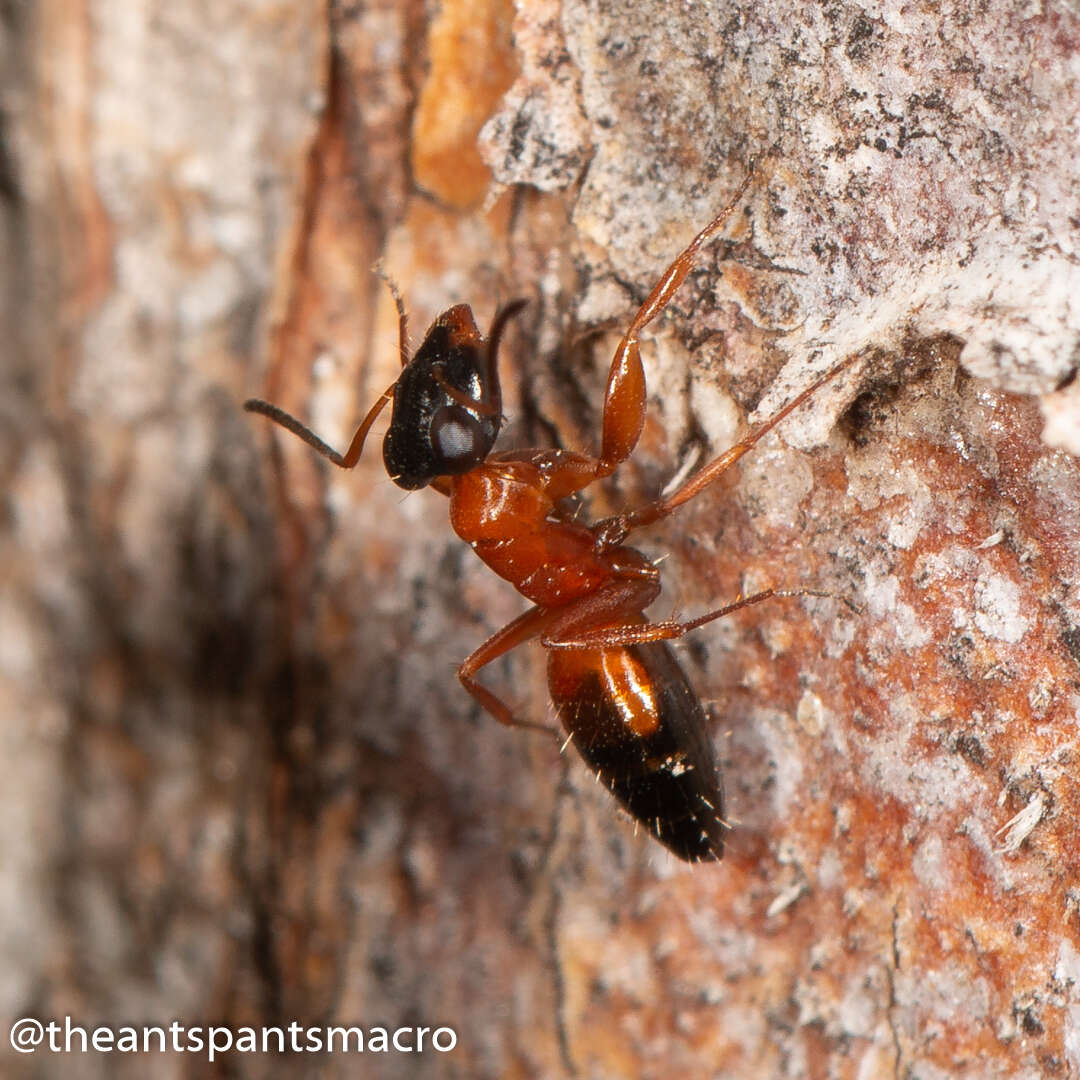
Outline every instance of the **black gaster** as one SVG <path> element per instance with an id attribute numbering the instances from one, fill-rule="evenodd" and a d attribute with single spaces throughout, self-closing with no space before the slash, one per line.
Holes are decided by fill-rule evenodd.
<path id="1" fill-rule="evenodd" d="M 498 388 L 487 385 L 494 376 L 488 372 L 487 348 L 464 304 L 445 313 L 432 325 L 419 349 L 402 369 L 394 391 L 391 420 L 383 442 L 384 463 L 391 480 L 408 491 L 424 487 L 437 477 L 467 472 L 486 456 L 496 439 L 502 420 L 498 405 Z M 432 435 L 433 420 L 449 412 L 466 413 L 476 432 L 477 452 L 468 457 L 450 461 L 440 452 L 438 440 Z M 467 410 L 446 391 L 448 385 L 464 398 L 486 407 L 478 411 Z"/>
<path id="2" fill-rule="evenodd" d="M 562 723 L 581 757 L 600 777 L 626 811 L 676 856 L 690 862 L 720 860 L 724 851 L 723 792 L 703 709 L 669 647 L 661 642 L 628 647 L 626 651 L 639 661 L 648 677 L 649 688 L 659 702 L 660 725 L 645 738 L 635 734 L 605 690 L 599 674 L 590 670 L 579 675 L 573 694 L 554 693 L 562 680 L 556 673 L 552 679 L 553 699 Z M 567 652 L 553 650 L 549 655 L 549 672 L 566 662 Z"/>

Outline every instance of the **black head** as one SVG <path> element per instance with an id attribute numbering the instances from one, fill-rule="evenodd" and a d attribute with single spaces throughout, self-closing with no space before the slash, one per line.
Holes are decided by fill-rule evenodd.
<path id="1" fill-rule="evenodd" d="M 439 477 L 460 475 L 479 465 L 491 451 L 502 424 L 501 397 L 495 355 L 500 334 L 506 320 L 524 305 L 521 300 L 498 312 L 488 341 L 482 339 L 468 305 L 457 305 L 444 312 L 429 329 L 422 344 L 403 369 L 394 390 L 392 414 L 383 445 L 384 464 L 392 481 L 407 490 L 422 488 Z"/>

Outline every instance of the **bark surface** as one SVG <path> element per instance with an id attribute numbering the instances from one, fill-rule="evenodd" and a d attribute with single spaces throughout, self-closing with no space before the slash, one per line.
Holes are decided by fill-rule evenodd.
<path id="1" fill-rule="evenodd" d="M 95 1024 L 450 1026 L 454 1052 L 295 1055 L 0 1052 L 4 1075 L 99 1077 L 1029 1077 L 1080 1075 L 1080 715 L 1080 173 L 1080 18 L 1068 4 L 825 5 L 648 3 L 373 0 L 357 4 L 0 2 L 0 734 L 0 1015 Z M 723 864 L 689 869 L 630 827 L 585 769 L 540 735 L 500 728 L 477 711 L 454 677 L 457 662 L 524 607 L 451 533 L 437 493 L 403 494 L 386 479 L 377 445 L 346 475 L 239 408 L 253 394 L 300 415 L 338 449 L 398 367 L 396 315 L 376 261 L 407 297 L 413 342 L 444 307 L 470 301 L 483 328 L 501 300 L 530 298 L 504 343 L 506 443 L 596 449 L 605 370 L 620 332 L 669 260 L 730 196 L 754 158 L 762 177 L 644 343 L 651 407 L 638 454 L 583 507 L 594 518 L 651 498 L 676 471 L 720 452 L 832 362 L 856 353 L 862 359 L 703 496 L 640 536 L 643 551 L 668 558 L 657 616 L 694 615 L 765 587 L 823 589 L 852 600 L 776 600 L 695 632 L 678 652 L 709 713 L 733 826 Z M 483 674 L 531 722 L 549 719 L 542 650 L 526 647 Z"/>

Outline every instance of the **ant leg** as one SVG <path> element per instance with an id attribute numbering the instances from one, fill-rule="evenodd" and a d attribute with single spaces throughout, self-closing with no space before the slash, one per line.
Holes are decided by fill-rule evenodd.
<path id="1" fill-rule="evenodd" d="M 581 597 L 555 612 L 555 617 L 540 638 L 541 645 L 547 648 L 593 650 L 678 636 L 663 624 L 648 623 L 642 611 L 660 595 L 660 587 L 658 575 L 642 578 L 628 577 L 616 579 L 592 593 Z M 625 636 L 626 642 L 616 640 Z"/>
<path id="2" fill-rule="evenodd" d="M 351 469 L 356 465 L 361 455 L 366 437 L 377 416 L 392 398 L 397 384 L 395 380 L 380 397 L 369 411 L 357 430 L 345 455 L 340 454 L 323 441 L 297 419 L 271 403 L 258 399 L 248 399 L 243 407 L 246 411 L 264 415 L 299 438 L 336 466 L 345 469 Z"/>
<path id="3" fill-rule="evenodd" d="M 541 634 L 549 622 L 560 613 L 534 606 L 512 621 L 489 638 L 462 662 L 458 670 L 458 676 L 465 689 L 498 722 L 507 726 L 527 728 L 542 731 L 560 739 L 559 733 L 547 725 L 514 719 L 512 711 L 502 700 L 476 680 L 475 676 L 478 671 L 514 648 Z"/>
<path id="4" fill-rule="evenodd" d="M 832 367 L 772 417 L 718 457 L 695 473 L 668 496 L 654 501 L 636 509 L 599 522 L 594 527 L 600 549 L 607 550 L 622 544 L 632 529 L 651 524 L 673 512 L 677 508 L 695 497 L 715 481 L 732 465 L 748 452 L 766 435 L 821 388 L 861 357 L 857 354 L 853 354 Z"/>
<path id="5" fill-rule="evenodd" d="M 665 308 L 688 274 L 701 247 L 716 234 L 734 210 L 757 175 L 757 168 L 755 164 L 750 169 L 734 196 L 720 212 L 690 243 L 670 265 L 635 315 L 616 351 L 610 367 L 603 408 L 602 443 L 597 476 L 607 476 L 630 455 L 639 438 L 644 422 L 646 399 L 645 379 L 638 346 L 638 336 L 641 330 Z"/>
<path id="6" fill-rule="evenodd" d="M 807 596 L 835 598 L 833 594 L 813 589 L 784 590 L 779 589 L 767 589 L 687 621 L 668 620 L 587 627 L 576 630 L 574 626 L 558 627 L 541 638 L 544 648 L 586 650 L 623 647 L 679 638 L 702 625 L 772 598 Z"/>

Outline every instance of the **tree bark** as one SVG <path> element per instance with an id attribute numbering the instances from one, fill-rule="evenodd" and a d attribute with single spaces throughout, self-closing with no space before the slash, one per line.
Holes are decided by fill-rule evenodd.
<path id="1" fill-rule="evenodd" d="M 314 5 L 60 1 L 0 5 L 0 455 L 5 501 L 0 619 L 1 806 L 0 1013 L 82 1025 L 451 1027 L 452 1052 L 250 1053 L 1 1053 L 10 1076 L 737 1077 L 1067 1076 L 1080 1071 L 1080 801 L 1075 774 L 1080 676 L 1080 199 L 1079 17 L 1069 6 L 907 7 L 625 3 L 382 0 Z M 606 367 L 623 328 L 671 258 L 729 197 L 754 161 L 760 171 L 742 206 L 643 342 L 651 406 L 638 454 L 582 507 L 594 519 L 650 499 L 677 470 L 714 457 L 836 360 L 860 358 L 711 489 L 639 539 L 649 556 L 669 555 L 655 617 L 692 616 L 762 587 L 823 589 L 832 597 L 775 600 L 694 632 L 677 651 L 709 712 L 733 829 L 723 863 L 687 868 L 625 822 L 587 771 L 543 736 L 497 727 L 459 687 L 455 664 L 525 606 L 451 534 L 442 497 L 393 487 L 374 443 L 349 474 L 239 408 L 248 395 L 274 400 L 340 449 L 398 369 L 397 314 L 376 262 L 406 296 L 413 342 L 443 308 L 468 301 L 485 328 L 501 300 L 529 298 L 503 345 L 505 445 L 596 448 Z M 487 668 L 483 678 L 531 722 L 551 721 L 539 645 Z"/>

